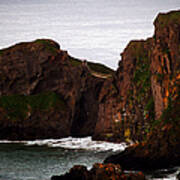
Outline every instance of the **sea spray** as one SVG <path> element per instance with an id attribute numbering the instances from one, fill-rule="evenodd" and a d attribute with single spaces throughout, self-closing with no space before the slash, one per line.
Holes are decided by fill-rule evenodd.
<path id="1" fill-rule="evenodd" d="M 48 139 L 42 140 L 24 141 L 15 141 L 1 140 L 0 143 L 21 143 L 27 146 L 46 146 L 50 147 L 67 149 L 74 150 L 84 150 L 101 152 L 110 151 L 114 152 L 118 151 L 122 151 L 128 146 L 124 143 L 119 143 L 121 144 L 101 141 L 95 141 L 90 137 L 80 138 L 66 137 L 68 138 L 56 139 Z"/>

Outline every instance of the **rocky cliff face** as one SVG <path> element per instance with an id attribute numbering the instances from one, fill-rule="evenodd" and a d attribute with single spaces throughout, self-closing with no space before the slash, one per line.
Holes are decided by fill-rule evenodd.
<path id="1" fill-rule="evenodd" d="M 124 169 L 136 169 L 147 170 L 159 168 L 165 168 L 180 165 L 180 95 L 180 11 L 176 11 L 165 14 L 159 14 L 155 22 L 155 34 L 152 40 L 151 49 L 149 49 L 150 56 L 150 79 L 152 95 L 154 103 L 154 121 L 151 125 L 150 131 L 147 135 L 145 141 L 134 145 L 128 148 L 123 152 L 117 155 L 107 158 L 105 162 L 117 163 L 122 165 Z"/>
<path id="2" fill-rule="evenodd" d="M 62 137 L 70 135 L 77 136 L 82 136 L 93 135 L 93 139 L 98 139 L 117 142 L 128 141 L 143 141 L 148 139 L 155 127 L 161 122 L 161 118 L 166 110 L 170 108 L 177 100 L 179 94 L 180 66 L 180 11 L 175 11 L 165 14 L 159 14 L 155 21 L 155 33 L 153 37 L 146 40 L 132 41 L 127 46 L 122 54 L 122 59 L 116 72 L 102 65 L 78 60 L 69 56 L 67 52 L 61 50 L 58 44 L 50 40 L 39 40 L 29 43 L 22 43 L 0 51 L 0 108 L 1 114 L 0 121 L 0 138 L 21 139 L 43 138 L 54 137 Z"/>
<path id="3" fill-rule="evenodd" d="M 94 138 L 115 141 L 130 140 L 137 141 L 142 141 L 146 139 L 156 124 L 158 124 L 158 120 L 162 115 L 166 108 L 167 109 L 170 103 L 175 101 L 176 98 L 179 93 L 180 65 L 180 11 L 176 11 L 165 14 L 159 14 L 154 23 L 155 25 L 155 33 L 153 37 L 143 41 L 131 41 L 122 54 L 122 59 L 119 63 L 119 67 L 110 85 L 108 85 L 106 81 L 101 89 L 98 121 L 96 127 Z"/>
<path id="4" fill-rule="evenodd" d="M 53 41 L 49 40 L 37 40 L 30 43 L 22 43 L 0 51 L 0 109 L 1 113 L 0 122 L 0 138 L 19 139 L 50 138 L 57 138 L 72 135 L 85 136 L 93 134 L 95 125 L 98 112 L 98 95 L 101 88 L 101 84 L 104 82 L 104 78 L 98 78 L 95 74 L 107 73 L 110 74 L 114 72 L 102 65 L 85 62 L 72 58 L 66 51 L 61 51 L 59 45 Z"/>
<path id="5" fill-rule="evenodd" d="M 154 104 L 152 96 L 150 77 L 150 58 L 149 49 L 153 40 L 150 39 L 146 41 L 133 41 L 129 43 L 127 47 L 122 54 L 122 59 L 119 63 L 119 67 L 110 85 L 104 84 L 100 94 L 99 117 L 96 127 L 96 131 L 95 138 L 105 138 L 114 141 L 122 141 L 124 140 L 129 141 L 130 139 L 135 140 L 142 140 L 143 136 L 147 133 L 149 126 L 149 122 L 154 119 Z M 111 94 L 106 93 L 110 92 Z"/>

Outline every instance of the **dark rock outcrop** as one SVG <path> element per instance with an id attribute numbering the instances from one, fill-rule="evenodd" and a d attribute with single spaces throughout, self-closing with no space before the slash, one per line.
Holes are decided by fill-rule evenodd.
<path id="1" fill-rule="evenodd" d="M 90 169 L 89 172 L 85 166 L 74 166 L 70 171 L 70 172 L 60 176 L 54 176 L 50 179 L 53 180 L 93 180 L 118 180 L 123 180 L 127 179 L 132 180 L 145 180 L 145 177 L 143 173 L 142 172 L 132 173 L 126 173 L 122 171 L 120 166 L 119 165 L 107 164 L 106 165 L 100 164 L 94 164 L 94 165 L 91 170 Z"/>
<path id="2" fill-rule="evenodd" d="M 159 14 L 155 22 L 155 34 L 153 38 L 151 43 L 151 47 L 148 51 L 150 55 L 150 67 L 149 65 L 150 73 L 150 77 L 151 97 L 153 98 L 154 106 L 154 120 L 149 122 L 150 126 L 149 131 L 145 137 L 144 141 L 128 148 L 123 152 L 119 154 L 110 157 L 105 160 L 106 163 L 116 163 L 120 164 L 125 169 L 138 169 L 145 170 L 161 168 L 165 168 L 173 166 L 180 165 L 180 96 L 180 29 L 180 11 L 175 11 L 165 14 Z"/>
<path id="3" fill-rule="evenodd" d="M 113 78 L 106 81 L 101 89 L 99 97 L 99 109 L 98 118 L 94 135 L 94 139 L 108 140 L 117 142 L 122 141 L 136 141 L 141 142 L 146 140 L 158 122 L 164 112 L 168 107 L 171 102 L 176 101 L 176 97 L 179 93 L 180 67 L 180 61 L 179 63 L 180 55 L 180 11 L 173 11 L 166 14 L 159 14 L 154 23 L 155 25 L 155 33 L 153 37 L 146 40 L 132 41 L 127 46 L 122 54 L 122 60 L 119 62 L 119 66 Z"/>
<path id="4" fill-rule="evenodd" d="M 180 172 L 177 176 L 177 180 L 180 180 Z"/>
<path id="5" fill-rule="evenodd" d="M 122 54 L 122 59 L 119 64 L 119 67 L 113 80 L 105 82 L 101 90 L 99 101 L 100 101 L 98 119 L 96 126 L 94 137 L 96 139 L 104 139 L 112 141 L 131 141 L 142 140 L 147 133 L 147 131 L 150 127 L 150 122 L 152 122 L 154 118 L 154 105 L 151 88 L 150 77 L 150 59 L 148 51 L 151 45 L 152 40 L 150 39 L 146 41 L 133 41 L 129 43 L 127 47 Z"/>
<path id="6" fill-rule="evenodd" d="M 68 55 L 66 51 L 61 50 L 58 44 L 51 40 L 45 40 L 41 39 L 28 43 L 21 43 L 6 49 L 0 50 L 0 109 L 1 113 L 0 122 L 0 139 L 24 139 L 47 138 L 57 138 L 71 135 L 78 136 L 88 136 L 93 134 L 98 116 L 98 98 L 101 87 L 106 78 L 98 77 L 104 74 L 111 76 L 113 71 L 100 64 L 90 63 L 85 61 L 83 62 Z"/>

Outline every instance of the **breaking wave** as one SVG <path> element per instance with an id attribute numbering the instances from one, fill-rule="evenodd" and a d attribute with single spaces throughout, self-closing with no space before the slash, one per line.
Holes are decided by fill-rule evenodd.
<path id="1" fill-rule="evenodd" d="M 81 138 L 67 137 L 68 138 L 56 139 L 48 139 L 42 140 L 24 141 L 17 141 L 1 140 L 0 143 L 21 143 L 28 146 L 46 146 L 54 148 L 61 148 L 75 150 L 81 150 L 96 151 L 100 152 L 111 151 L 115 152 L 118 151 L 122 151 L 128 146 L 124 143 L 120 143 L 122 144 L 108 142 L 100 141 L 95 141 L 90 137 Z"/>

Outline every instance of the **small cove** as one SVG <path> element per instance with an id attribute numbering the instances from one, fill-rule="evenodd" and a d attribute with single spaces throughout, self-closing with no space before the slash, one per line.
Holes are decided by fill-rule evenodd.
<path id="1" fill-rule="evenodd" d="M 0 141 L 0 155 L 1 159 L 0 164 L 0 180 L 50 180 L 51 175 L 58 175 L 63 174 L 75 165 L 84 165 L 91 169 L 93 164 L 98 162 L 101 163 L 108 156 L 121 151 L 127 146 L 124 144 L 116 144 L 104 142 L 94 141 L 91 140 L 91 137 L 83 138 L 74 138 L 70 137 L 56 140 L 48 139 L 50 140 L 23 141 L 17 141 L 13 142 L 9 141 Z M 152 172 L 146 173 L 147 179 L 158 180 L 175 180 L 180 168 L 176 167 L 175 168 L 164 170 L 160 170 Z"/>

